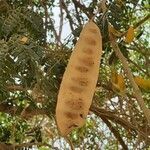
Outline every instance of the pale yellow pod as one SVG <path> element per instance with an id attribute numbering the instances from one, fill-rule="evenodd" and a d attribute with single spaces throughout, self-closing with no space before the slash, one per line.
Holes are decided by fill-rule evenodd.
<path id="1" fill-rule="evenodd" d="M 91 104 L 95 89 L 98 77 L 99 71 L 100 60 L 102 52 L 102 39 L 101 34 L 99 29 L 95 23 L 91 21 L 89 21 L 83 28 L 83 29 L 80 34 L 79 40 L 78 40 L 72 53 L 64 74 L 62 80 L 59 91 L 56 109 L 56 117 L 57 125 L 61 135 L 65 136 L 69 133 L 75 128 L 83 126 Z"/>

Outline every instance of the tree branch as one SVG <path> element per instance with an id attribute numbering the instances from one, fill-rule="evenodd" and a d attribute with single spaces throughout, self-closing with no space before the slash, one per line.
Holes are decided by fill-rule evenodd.
<path id="1" fill-rule="evenodd" d="M 106 124 L 110 130 L 114 135 L 118 141 L 119 141 L 121 145 L 124 150 L 128 150 L 128 148 L 126 144 L 124 142 L 119 133 L 112 125 L 106 118 L 101 116 L 101 118 Z"/>
<path id="2" fill-rule="evenodd" d="M 2 112 L 12 115 L 21 115 L 21 117 L 25 118 L 26 119 L 31 118 L 36 115 L 40 115 L 47 114 L 47 111 L 46 110 L 41 108 L 42 109 L 35 107 L 37 108 L 31 107 L 33 106 L 28 106 L 28 107 L 24 109 L 25 108 L 21 108 L 17 106 L 10 105 L 7 103 L 0 103 L 0 112 Z M 22 112 L 22 115 L 21 114 Z"/>
<path id="3" fill-rule="evenodd" d="M 82 4 L 78 1 L 76 0 L 72 0 L 74 4 L 76 7 L 76 8 L 80 8 L 80 10 L 84 11 L 82 12 L 86 14 L 88 18 L 90 18 L 94 15 L 92 13 L 92 15 L 88 13 L 89 11 L 89 10 L 86 6 Z"/>
<path id="4" fill-rule="evenodd" d="M 46 45 L 47 35 L 48 21 L 48 12 L 47 5 L 46 1 L 43 1 L 41 0 L 40 3 L 44 9 L 45 17 L 45 24 L 44 22 L 45 28 L 45 32 L 44 35 L 45 33 L 44 41 Z"/>
<path id="5" fill-rule="evenodd" d="M 63 24 L 63 10 L 61 0 L 59 1 L 60 7 L 60 20 L 59 27 L 59 31 L 58 35 L 59 41 L 61 41 L 61 37 Z"/>
<path id="6" fill-rule="evenodd" d="M 128 121 L 122 118 L 121 118 L 116 114 L 115 113 L 115 112 L 110 111 L 100 108 L 96 106 L 92 105 L 90 109 L 93 113 L 101 118 L 102 117 L 106 118 L 110 120 L 115 123 L 120 125 L 128 131 L 132 131 L 133 134 L 133 132 L 137 134 L 137 133 L 141 133 L 139 134 L 141 135 L 143 139 L 145 139 L 149 142 L 150 142 L 150 138 L 147 136 L 146 138 L 145 133 L 146 132 L 141 131 L 143 130 L 138 128 L 134 125 L 133 125 Z M 149 136 L 149 133 L 148 134 Z"/>
<path id="7" fill-rule="evenodd" d="M 52 30 L 58 43 L 61 43 L 62 44 L 56 31 L 55 28 L 53 21 L 51 17 L 49 17 L 49 20 L 52 27 Z"/>
<path id="8" fill-rule="evenodd" d="M 137 64 L 135 62 L 128 58 L 128 61 L 131 63 L 137 68 L 141 71 L 148 76 L 150 75 Z"/>
<path id="9" fill-rule="evenodd" d="M 8 144 L 1 142 L 0 143 L 0 150 L 14 150 L 14 146 L 12 144 Z"/>
<path id="10" fill-rule="evenodd" d="M 46 146 L 50 148 L 51 148 L 51 145 L 50 145 L 46 143 L 38 142 L 28 143 L 16 144 L 18 145 L 13 144 L 9 144 L 2 142 L 0 142 L 0 150 L 14 150 L 14 148 L 17 149 L 23 148 L 27 148 L 35 145 L 38 146 Z"/>
<path id="11" fill-rule="evenodd" d="M 150 143 L 150 139 L 147 137 L 145 137 L 145 133 L 137 128 L 137 127 L 133 125 L 129 122 L 128 121 L 123 119 L 123 118 L 118 117 L 118 116 L 115 112 L 109 111 L 101 108 L 95 107 L 97 106 L 92 105 L 90 109 L 93 113 L 100 117 L 104 117 L 110 120 L 115 123 L 119 124 L 123 127 L 128 131 L 130 130 L 136 133 L 139 132 L 143 138 L 146 138 Z M 38 108 L 36 106 L 36 108 L 29 106 L 23 111 L 22 115 L 20 115 L 23 109 L 22 107 L 21 111 L 17 106 L 8 105 L 7 103 L 1 103 L 0 106 L 0 112 L 9 113 L 7 114 L 13 115 L 17 115 L 26 119 L 32 118 L 33 116 L 38 115 L 48 115 L 48 114 L 47 110 Z"/>
<path id="12" fill-rule="evenodd" d="M 149 124 L 150 124 L 150 110 L 146 107 L 143 99 L 142 96 L 141 92 L 134 80 L 132 73 L 129 67 L 128 63 L 126 59 L 121 52 L 119 47 L 115 40 L 114 36 L 110 33 L 110 40 L 112 47 L 115 52 L 117 57 L 119 58 L 122 63 L 124 70 L 133 88 L 135 94 L 136 100 L 137 98 L 138 103 L 142 110 Z"/>
<path id="13" fill-rule="evenodd" d="M 21 85 L 9 85 L 5 87 L 7 88 L 6 89 L 9 91 L 26 91 L 26 89 Z"/>
<path id="14" fill-rule="evenodd" d="M 37 143 L 24 143 L 17 145 L 15 145 L 15 148 L 20 148 L 29 147 L 34 145 L 39 146 L 46 146 L 50 148 L 51 148 L 51 145 L 50 145 L 46 143 L 39 142 Z"/>
<path id="15" fill-rule="evenodd" d="M 150 14 L 149 14 L 146 16 L 141 20 L 134 25 L 134 29 L 138 28 L 140 26 L 146 21 L 150 19 Z"/>
<path id="16" fill-rule="evenodd" d="M 126 130 L 130 130 L 129 129 L 135 132 L 136 132 L 135 126 L 134 126 L 129 122 L 125 120 L 122 118 L 118 117 L 118 115 L 114 112 L 103 109 L 96 106 L 92 105 L 90 109 L 93 113 L 100 117 L 104 117 L 110 120 L 115 123 L 119 124 L 125 128 Z"/>
<path id="17" fill-rule="evenodd" d="M 65 11 L 67 15 L 67 17 L 69 21 L 70 27 L 73 33 L 74 30 L 73 25 L 74 24 L 71 16 L 70 17 L 70 12 L 69 12 L 65 3 L 64 0 L 61 0 L 61 2 L 62 6 Z"/>
<path id="18" fill-rule="evenodd" d="M 80 17 L 80 12 L 78 10 L 78 6 L 77 8 L 74 2 L 74 5 L 76 13 L 76 17 L 80 26 L 82 26 L 81 19 L 80 20 L 81 15 Z"/>

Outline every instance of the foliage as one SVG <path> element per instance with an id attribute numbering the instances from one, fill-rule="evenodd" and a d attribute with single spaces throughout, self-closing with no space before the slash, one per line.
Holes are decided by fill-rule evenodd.
<path id="1" fill-rule="evenodd" d="M 94 20 L 99 27 L 101 31 L 103 39 L 103 53 L 100 68 L 99 78 L 95 92 L 92 105 L 85 126 L 82 128 L 74 130 L 69 136 L 75 148 L 87 149 L 98 148 L 109 150 L 114 149 L 142 149 L 148 149 L 150 142 L 150 129 L 146 118 L 136 98 L 136 94 L 133 90 L 133 86 L 130 82 L 129 78 L 125 71 L 122 63 L 111 46 L 110 32 L 114 35 L 121 52 L 125 56 L 126 60 L 130 66 L 133 76 L 139 76 L 143 79 L 149 81 L 150 75 L 150 70 L 149 29 L 149 9 L 150 4 L 148 0 L 107 0 L 106 3 L 101 3 L 97 0 L 93 1 L 62 0 L 58 1 L 18 0 L 1 0 L 0 3 L 0 145 L 4 150 L 7 147 L 15 145 L 16 149 L 36 147 L 41 150 L 46 149 L 67 148 L 68 146 L 63 138 L 59 134 L 55 121 L 55 109 L 59 87 L 62 77 L 72 49 L 78 38 L 83 25 L 96 13 Z M 112 66 L 117 73 L 123 75 L 126 86 L 125 93 L 121 95 L 113 89 L 111 81 Z M 150 91 L 141 89 L 143 99 L 145 107 L 150 108 Z M 130 33 L 133 38 L 127 43 L 125 39 L 129 34 L 129 28 L 135 28 Z M 59 9 L 59 19 L 55 18 L 56 13 L 54 9 Z M 70 30 L 70 36 L 64 34 Z M 60 25 L 56 23 L 60 18 Z"/>

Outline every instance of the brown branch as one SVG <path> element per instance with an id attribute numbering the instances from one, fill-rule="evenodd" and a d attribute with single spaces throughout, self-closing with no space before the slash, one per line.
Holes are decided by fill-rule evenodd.
<path id="1" fill-rule="evenodd" d="M 49 21 L 52 27 L 52 30 L 55 36 L 56 40 L 60 43 L 61 43 L 60 40 L 60 39 L 55 29 L 55 27 L 51 17 L 48 15 L 48 10 L 46 1 L 43 1 L 41 0 L 40 3 L 44 9 L 45 13 L 45 44 L 46 42 L 47 35 L 48 21 L 49 18 Z"/>
<path id="2" fill-rule="evenodd" d="M 91 105 L 93 106 L 89 109 L 98 116 L 100 117 L 104 117 L 110 120 L 115 123 L 119 124 L 123 127 L 128 131 L 130 130 L 134 132 L 135 133 L 139 132 L 144 139 L 146 134 L 141 131 L 135 126 L 131 124 L 131 123 L 124 119 L 119 117 L 118 116 L 115 112 L 109 111 L 108 111 L 104 109 L 99 108 L 93 105 Z M 40 108 L 42 109 L 38 108 L 35 108 L 30 106 L 26 108 L 23 113 L 21 117 L 25 118 L 26 119 L 31 118 L 36 115 L 48 115 L 48 114 L 47 110 Z M 11 106 L 5 103 L 6 104 L 2 103 L 0 105 L 0 112 L 4 112 L 9 114 L 11 115 L 15 115 L 13 114 L 20 116 L 21 111 L 22 113 L 23 107 L 19 112 L 19 108 L 16 106 L 12 106 L 11 104 Z M 150 142 L 149 137 L 147 140 Z"/>
<path id="3" fill-rule="evenodd" d="M 136 51 L 141 54 L 144 55 L 145 55 L 145 50 L 144 49 L 146 48 L 142 47 L 138 47 L 140 46 L 138 45 L 137 44 L 134 40 L 133 43 L 135 47 L 131 46 L 126 48 L 128 49 L 126 50 L 131 50 Z M 138 42 L 138 44 L 139 44 L 139 43 Z"/>
<path id="4" fill-rule="evenodd" d="M 31 106 L 28 106 L 23 112 L 22 114 L 21 112 L 21 117 L 25 118 L 26 119 L 32 118 L 34 116 L 38 115 L 42 115 L 47 114 L 46 110 L 41 108 L 36 108 L 38 107 L 35 108 Z"/>
<path id="5" fill-rule="evenodd" d="M 114 36 L 110 33 L 110 39 L 112 47 L 115 52 L 117 57 L 119 58 L 122 63 L 124 70 L 133 88 L 135 95 L 136 98 L 138 103 L 142 110 L 149 124 L 150 124 L 150 111 L 145 105 L 144 101 L 142 97 L 142 94 L 140 90 L 135 82 L 131 71 L 129 67 L 128 63 L 126 59 L 121 52 L 119 47 L 115 40 Z"/>
<path id="6" fill-rule="evenodd" d="M 92 105 L 90 109 L 93 113 L 101 118 L 102 117 L 103 117 L 110 120 L 115 123 L 120 125 L 128 131 L 131 131 L 137 134 L 138 133 L 140 133 L 143 138 L 144 139 L 145 139 L 149 142 L 150 142 L 150 138 L 146 137 L 145 136 L 145 132 L 142 131 L 134 125 L 132 125 L 129 121 L 119 117 L 115 112 L 110 111 L 100 108 L 96 106 Z"/>
<path id="7" fill-rule="evenodd" d="M 106 109 L 99 108 L 93 105 L 92 106 L 90 109 L 92 112 L 99 116 L 103 116 L 106 117 L 112 121 L 117 123 L 121 125 L 126 129 L 130 129 L 134 131 L 135 131 L 135 127 L 125 120 L 121 118 L 118 117 L 115 113 L 115 112 L 104 110 Z M 43 114 L 47 115 L 47 111 L 45 109 L 35 108 L 34 108 L 30 106 L 28 106 L 24 111 L 22 115 L 22 117 L 27 118 L 33 117 L 35 115 L 45 115 Z M 14 112 L 16 112 L 16 115 L 20 115 L 20 114 L 24 108 L 21 108 L 20 112 L 19 109 L 17 106 L 8 105 L 7 103 L 1 103 L 0 106 L 0 112 L 9 113 L 7 114 L 14 115 Z"/>
<path id="8" fill-rule="evenodd" d="M 28 147 L 36 145 L 37 146 L 46 146 L 50 148 L 51 148 L 51 145 L 50 145 L 46 143 L 39 142 L 37 143 L 24 143 L 17 145 L 15 145 L 15 148 L 21 148 Z"/>
<path id="9" fill-rule="evenodd" d="M 46 1 L 44 1 L 40 0 L 40 3 L 43 8 L 44 8 L 45 18 L 45 24 L 44 22 L 45 28 L 45 32 L 44 35 L 45 33 L 44 41 L 46 45 L 47 35 L 48 21 L 48 12 L 47 5 Z"/>
<path id="10" fill-rule="evenodd" d="M 82 26 L 81 19 L 80 20 L 81 15 L 80 17 L 80 12 L 78 10 L 78 6 L 77 8 L 74 2 L 74 6 L 75 8 L 76 14 L 75 14 L 77 19 L 80 26 Z"/>
<path id="11" fill-rule="evenodd" d="M 8 144 L 1 142 L 0 143 L 0 150 L 14 150 L 14 148 L 17 149 L 23 148 L 27 147 L 25 148 L 36 145 L 37 146 L 46 146 L 50 148 L 51 148 L 51 144 L 50 146 L 49 144 L 40 142 L 36 143 L 25 143 L 14 145 L 16 144 Z"/>
<path id="12" fill-rule="evenodd" d="M 52 30 L 58 43 L 61 43 L 61 40 L 60 42 L 59 37 L 56 31 L 53 21 L 51 17 L 49 17 L 50 25 L 51 23 Z"/>
<path id="13" fill-rule="evenodd" d="M 150 14 L 148 14 L 148 15 L 144 17 L 144 18 L 134 25 L 134 29 L 138 28 L 140 26 L 146 21 L 150 19 Z"/>
<path id="14" fill-rule="evenodd" d="M 100 117 L 104 117 L 110 120 L 115 123 L 119 124 L 127 130 L 129 130 L 129 129 L 135 132 L 136 132 L 135 126 L 134 126 L 129 122 L 128 121 L 123 119 L 123 118 L 118 117 L 118 115 L 114 112 L 110 111 L 100 108 L 99 108 L 96 106 L 92 105 L 90 109 L 93 113 Z"/>
<path id="15" fill-rule="evenodd" d="M 74 147 L 72 142 L 68 136 L 66 137 L 64 137 L 67 142 L 69 145 L 71 149 L 72 150 L 74 150 Z"/>
<path id="16" fill-rule="evenodd" d="M 9 91 L 26 91 L 26 89 L 21 85 L 9 85 L 5 87 L 7 88 L 6 89 Z"/>
<path id="17" fill-rule="evenodd" d="M 8 144 L 1 142 L 0 143 L 0 150 L 14 150 L 14 146 L 12 144 Z"/>
<path id="18" fill-rule="evenodd" d="M 141 20 L 135 24 L 133 26 L 134 29 L 136 29 L 140 26 L 150 18 L 150 14 L 149 14 Z M 125 33 L 122 33 L 120 37 L 124 36 L 125 34 L 126 36 L 127 31 L 123 32 Z"/>
<path id="19" fill-rule="evenodd" d="M 137 64 L 135 62 L 128 58 L 128 61 L 131 63 L 137 68 L 141 71 L 148 76 L 150 75 L 145 71 Z"/>
<path id="20" fill-rule="evenodd" d="M 134 29 L 136 29 L 140 26 L 150 18 L 150 14 L 148 14 L 148 15 L 144 17 L 144 18 L 135 24 L 133 26 Z M 123 32 L 119 37 L 124 37 L 122 36 L 126 35 L 127 31 Z"/>
<path id="21" fill-rule="evenodd" d="M 133 41 L 133 43 L 136 48 L 131 47 L 130 49 L 133 50 L 135 50 L 140 53 L 144 55 L 144 56 L 148 55 L 149 57 L 150 53 L 148 46 L 147 48 L 146 45 L 142 45 L 145 44 L 140 42 L 141 41 Z"/>
<path id="22" fill-rule="evenodd" d="M 73 25 L 74 23 L 71 16 L 70 17 L 70 12 L 69 12 L 65 3 L 64 0 L 61 0 L 62 7 L 65 11 L 67 15 L 66 17 L 68 18 L 71 30 L 72 30 L 73 33 L 74 30 Z"/>
<path id="23" fill-rule="evenodd" d="M 31 106 L 28 106 L 24 111 L 24 108 L 21 108 L 17 106 L 10 105 L 6 103 L 0 103 L 0 112 L 2 112 L 12 115 L 20 115 L 23 110 L 23 112 L 21 116 L 22 117 L 26 119 L 30 118 L 36 115 L 42 115 L 47 114 L 47 111 L 45 109 L 39 108 L 35 108 Z"/>
<path id="24" fill-rule="evenodd" d="M 61 41 L 61 37 L 63 24 L 63 10 L 61 0 L 59 1 L 60 7 L 60 20 L 59 27 L 59 31 L 58 35 L 59 41 Z"/>
<path id="25" fill-rule="evenodd" d="M 82 12 L 86 14 L 88 18 L 90 18 L 94 15 L 92 13 L 92 16 L 89 12 L 88 14 L 89 10 L 85 5 L 84 5 L 79 2 L 81 1 L 73 0 L 72 0 L 74 4 L 76 7 L 76 8 L 80 8 L 80 10 L 84 11 Z"/>
<path id="26" fill-rule="evenodd" d="M 126 144 L 124 142 L 119 133 L 112 125 L 106 118 L 101 116 L 101 118 L 106 124 L 110 130 L 114 135 L 118 141 L 119 141 L 121 145 L 124 150 L 128 150 L 128 148 Z"/>
<path id="27" fill-rule="evenodd" d="M 16 106 L 10 105 L 6 103 L 0 103 L 0 112 L 9 113 L 7 114 L 14 115 L 15 111 L 16 113 L 17 107 Z"/>

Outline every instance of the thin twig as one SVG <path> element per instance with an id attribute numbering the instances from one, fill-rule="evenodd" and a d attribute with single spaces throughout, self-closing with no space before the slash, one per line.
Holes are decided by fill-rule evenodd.
<path id="1" fill-rule="evenodd" d="M 44 40 L 45 43 L 46 45 L 47 35 L 48 21 L 48 12 L 47 5 L 46 1 L 43 1 L 41 0 L 40 3 L 44 9 L 45 17 L 45 21 L 44 26 L 45 24 L 45 32 L 44 35 L 45 33 Z"/>
<path id="2" fill-rule="evenodd" d="M 59 41 L 59 37 L 56 31 L 53 21 L 51 17 L 49 17 L 49 20 L 51 24 L 52 28 L 52 30 L 58 43 L 61 43 L 62 44 L 60 40 Z"/>
<path id="3" fill-rule="evenodd" d="M 101 118 L 106 124 L 110 130 L 114 135 L 118 141 L 119 141 L 121 145 L 124 150 L 128 150 L 128 148 L 124 141 L 123 140 L 119 133 L 112 125 L 106 118 L 101 116 Z"/>
<path id="4" fill-rule="evenodd" d="M 10 85 L 6 86 L 7 90 L 10 91 L 26 91 L 26 87 L 25 89 L 22 85 Z"/>
<path id="5" fill-rule="evenodd" d="M 74 4 L 76 7 L 76 8 L 80 8 L 80 10 L 84 11 L 82 12 L 86 14 L 88 18 L 91 18 L 92 15 L 89 13 L 88 14 L 89 10 L 85 5 L 84 5 L 79 2 L 81 1 L 73 0 L 72 0 Z"/>
<path id="6" fill-rule="evenodd" d="M 92 105 L 90 109 L 93 113 L 101 118 L 102 117 L 104 117 L 110 120 L 114 123 L 121 125 L 122 127 L 128 131 L 131 131 L 137 134 L 138 133 L 140 133 L 144 140 L 146 138 L 149 143 L 150 141 L 150 139 L 146 137 L 145 136 L 145 132 L 141 130 L 134 125 L 132 124 L 128 121 L 122 118 L 118 117 L 117 113 L 116 115 L 114 111 L 110 111 L 100 108 L 96 106 Z"/>
<path id="7" fill-rule="evenodd" d="M 23 112 L 21 117 L 28 118 L 30 118 L 36 115 L 42 115 L 47 114 L 47 111 L 45 109 L 39 108 L 32 108 L 32 106 L 27 106 L 29 107 L 25 108 L 24 112 Z M 21 113 L 23 109 L 18 112 L 17 110 L 19 110 L 19 107 L 17 106 L 10 105 L 6 103 L 0 103 L 0 112 L 4 112 L 9 114 L 12 115 L 20 115 L 20 111 Z"/>
<path id="8" fill-rule="evenodd" d="M 145 74 L 147 74 L 148 77 L 150 75 L 148 74 L 147 73 L 147 72 L 143 70 L 140 66 L 130 59 L 128 58 L 129 63 L 130 62 L 137 68 Z"/>
<path id="9" fill-rule="evenodd" d="M 142 110 L 149 124 L 150 124 L 150 111 L 145 105 L 144 101 L 142 97 L 142 94 L 140 90 L 135 82 L 131 71 L 129 67 L 128 63 L 126 59 L 121 52 L 119 47 L 115 40 L 114 36 L 110 33 L 110 39 L 112 47 L 116 54 L 122 63 L 124 70 L 125 71 L 128 78 L 133 88 L 135 95 L 136 98 L 138 103 Z"/>
<path id="10" fill-rule="evenodd" d="M 134 25 L 134 29 L 138 28 L 140 26 L 145 22 L 150 19 L 150 14 L 149 14 L 146 16 L 141 20 Z"/>
<path id="11" fill-rule="evenodd" d="M 150 14 L 149 14 L 141 20 L 135 24 L 133 26 L 134 29 L 136 29 L 144 23 L 150 18 Z M 126 30 L 124 33 L 122 33 L 121 37 L 125 35 L 127 32 Z"/>
<path id="12" fill-rule="evenodd" d="M 62 6 L 65 11 L 67 15 L 66 17 L 68 18 L 71 30 L 72 30 L 73 33 L 74 30 L 73 23 L 74 25 L 74 23 L 71 16 L 70 17 L 70 12 L 69 12 L 65 3 L 64 0 L 61 0 L 61 2 Z"/>
<path id="13" fill-rule="evenodd" d="M 15 148 L 20 148 L 34 146 L 32 145 L 41 146 L 46 146 L 50 148 L 51 148 L 51 145 L 50 145 L 46 143 L 39 142 L 37 143 L 23 143 L 15 146 Z"/>
<path id="14" fill-rule="evenodd" d="M 93 113 L 100 117 L 103 116 L 101 117 L 105 117 L 115 123 L 119 124 L 127 130 L 129 130 L 129 129 L 136 132 L 136 130 L 134 126 L 129 122 L 125 120 L 122 118 L 118 117 L 118 116 L 114 111 L 110 111 L 100 108 L 96 106 L 92 105 L 92 107 L 90 109 Z"/>
<path id="15" fill-rule="evenodd" d="M 64 137 L 67 142 L 70 146 L 71 150 L 74 150 L 74 147 L 71 141 L 67 135 L 66 137 Z"/>
<path id="16" fill-rule="evenodd" d="M 59 27 L 59 31 L 58 35 L 59 41 L 61 41 L 61 37 L 63 25 L 63 10 L 61 0 L 59 1 L 60 5 L 60 20 Z"/>
<path id="17" fill-rule="evenodd" d="M 47 32 L 48 24 L 50 21 L 51 27 L 52 25 L 52 30 L 54 33 L 56 39 L 59 44 L 60 42 L 61 44 L 60 39 L 56 31 L 52 18 L 49 16 L 48 11 L 47 5 L 46 1 L 40 1 L 41 4 L 44 9 L 45 13 L 45 42 L 46 44 Z M 49 22 L 48 21 L 49 18 Z"/>
<path id="18" fill-rule="evenodd" d="M 150 14 L 149 14 L 141 20 L 135 24 L 133 26 L 134 29 L 136 29 L 144 23 L 150 18 Z M 120 38 L 124 36 L 125 34 L 126 36 L 127 31 L 123 32 L 120 36 Z"/>
<path id="19" fill-rule="evenodd" d="M 76 17 L 80 26 L 82 26 L 81 19 L 80 20 L 81 15 L 80 17 L 80 12 L 78 10 L 78 6 L 77 8 L 74 2 L 74 5 L 76 13 Z"/>

